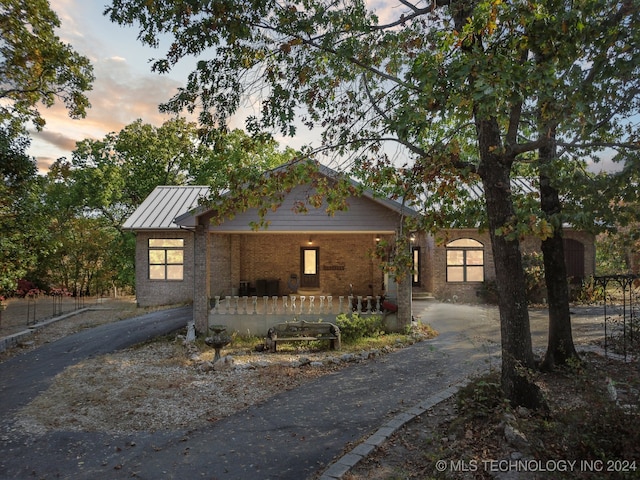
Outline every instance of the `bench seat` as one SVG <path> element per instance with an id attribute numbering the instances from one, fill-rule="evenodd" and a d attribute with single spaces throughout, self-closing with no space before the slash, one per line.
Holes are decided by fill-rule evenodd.
<path id="1" fill-rule="evenodd" d="M 265 343 L 268 351 L 276 352 L 278 342 L 315 341 L 330 341 L 330 349 L 339 350 L 341 346 L 340 330 L 335 324 L 323 322 L 309 322 L 302 320 L 303 321 L 278 323 L 269 329 Z"/>

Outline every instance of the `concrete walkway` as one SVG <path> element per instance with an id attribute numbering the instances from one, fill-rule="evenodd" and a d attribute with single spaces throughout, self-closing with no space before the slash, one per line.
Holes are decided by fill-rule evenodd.
<path id="1" fill-rule="evenodd" d="M 98 432 L 53 432 L 38 436 L 25 436 L 13 429 L 11 417 L 16 408 L 5 409 L 6 391 L 15 387 L 12 381 L 3 381 L 6 373 L 0 364 L 0 394 L 1 416 L 0 478 L 113 479 L 125 478 L 154 479 L 307 479 L 321 476 L 326 479 L 340 478 L 349 468 L 411 418 L 455 392 L 457 386 L 473 375 L 499 366 L 499 326 L 497 309 L 490 307 L 476 307 L 414 302 L 415 315 L 436 328 L 441 334 L 433 340 L 419 343 L 367 363 L 355 365 L 337 373 L 319 378 L 298 389 L 278 394 L 267 401 L 197 430 L 109 435 Z M 99 327 L 91 331 L 106 344 L 119 334 L 113 330 L 106 332 Z M 26 397 L 31 398 L 46 387 L 45 383 L 34 383 L 35 391 Z M 541 337 L 534 335 L 535 343 L 540 344 Z M 47 377 L 54 372 L 42 371 Z"/>

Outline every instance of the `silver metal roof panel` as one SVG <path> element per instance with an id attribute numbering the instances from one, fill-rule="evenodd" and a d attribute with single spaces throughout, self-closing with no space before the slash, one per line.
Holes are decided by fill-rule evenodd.
<path id="1" fill-rule="evenodd" d="M 174 223 L 176 217 L 198 206 L 200 200 L 207 197 L 209 193 L 209 187 L 205 186 L 158 186 L 152 192 L 123 224 L 123 229 L 132 230 L 176 229 L 180 227 Z"/>

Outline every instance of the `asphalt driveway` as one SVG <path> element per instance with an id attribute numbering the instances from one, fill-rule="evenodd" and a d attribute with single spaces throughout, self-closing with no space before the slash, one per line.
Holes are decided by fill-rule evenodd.
<path id="1" fill-rule="evenodd" d="M 51 432 L 40 435 L 25 435 L 15 429 L 11 416 L 16 410 L 46 388 L 54 374 L 89 355 L 100 355 L 185 326 L 191 315 L 190 307 L 159 312 L 82 332 L 0 365 L 1 444 L 0 451 L 0 478 L 79 479 L 117 479 L 121 478 L 162 479 L 309 479 L 321 472 L 345 451 L 345 446 L 356 444 L 391 418 L 409 409 L 429 395 L 446 389 L 470 376 L 500 365 L 499 320 L 496 308 L 415 302 L 415 315 L 441 332 L 438 337 L 317 379 L 298 389 L 278 394 L 263 404 L 252 406 L 234 415 L 192 431 L 138 432 L 127 435 L 113 435 L 97 432 Z M 533 344 L 542 349 L 546 343 L 546 315 L 532 315 Z M 587 324 L 599 323 L 596 317 Z"/>

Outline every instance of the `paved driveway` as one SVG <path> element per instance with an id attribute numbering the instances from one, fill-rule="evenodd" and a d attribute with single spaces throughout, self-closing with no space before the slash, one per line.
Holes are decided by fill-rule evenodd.
<path id="1" fill-rule="evenodd" d="M 154 479 L 286 479 L 297 480 L 309 478 L 322 471 L 345 450 L 345 446 L 355 444 L 373 432 L 386 421 L 436 392 L 441 391 L 471 375 L 499 366 L 499 322 L 496 308 L 415 302 L 415 314 L 441 332 L 437 338 L 315 380 L 298 389 L 278 394 L 263 404 L 253 406 L 213 424 L 191 431 L 173 431 L 124 435 L 84 432 L 52 432 L 36 436 L 26 436 L 13 429 L 11 415 L 17 407 L 13 388 L 19 388 L 20 397 L 26 401 L 45 388 L 51 376 L 64 367 L 51 356 L 62 357 L 68 366 L 88 354 L 80 350 L 91 341 L 93 354 L 100 354 L 99 345 L 123 342 L 144 326 L 137 323 L 120 333 L 117 326 L 123 322 L 95 329 L 84 338 L 54 342 L 47 351 L 31 352 L 38 358 L 29 360 L 34 370 L 26 375 L 20 364 L 0 365 L 2 418 L 2 445 L 0 449 L 0 478 L 113 479 L 125 478 Z M 171 316 L 163 322 L 183 326 L 191 311 L 177 310 L 156 313 Z M 535 333 L 535 344 L 547 343 L 540 333 Z M 537 332 L 542 318 L 534 317 L 533 329 Z"/>
<path id="2" fill-rule="evenodd" d="M 30 401 L 49 386 L 53 377 L 69 366 L 75 364 L 84 359 L 123 349 L 151 338 L 166 334 L 184 327 L 192 317 L 192 307 L 186 307 L 159 311 L 86 330 L 63 338 L 25 354 L 14 357 L 0 364 L 0 413 L 5 417 Z"/>

